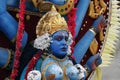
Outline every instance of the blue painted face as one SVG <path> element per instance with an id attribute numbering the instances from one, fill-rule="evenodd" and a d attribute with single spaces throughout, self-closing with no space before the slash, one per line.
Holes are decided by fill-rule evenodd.
<path id="1" fill-rule="evenodd" d="M 68 47 L 67 40 L 68 42 L 68 36 L 69 38 L 68 32 L 61 30 L 62 31 L 55 32 L 52 36 L 52 43 L 50 45 L 50 49 L 53 55 L 57 57 L 58 58 L 62 58 L 66 56 L 67 55 Z"/>

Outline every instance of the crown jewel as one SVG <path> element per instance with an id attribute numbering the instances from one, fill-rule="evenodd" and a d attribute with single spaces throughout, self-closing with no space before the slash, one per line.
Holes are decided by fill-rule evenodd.
<path id="1" fill-rule="evenodd" d="M 62 18 L 61 16 L 56 10 L 54 6 L 52 6 L 51 10 L 44 15 L 39 21 L 37 25 L 36 30 L 37 37 L 41 36 L 41 35 L 46 33 L 47 31 L 50 35 L 59 30 L 67 30 L 68 32 L 68 27 L 66 22 L 63 16 Z"/>

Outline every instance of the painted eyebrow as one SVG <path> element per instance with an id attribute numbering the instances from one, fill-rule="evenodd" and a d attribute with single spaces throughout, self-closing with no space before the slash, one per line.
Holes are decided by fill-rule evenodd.
<path id="1" fill-rule="evenodd" d="M 67 35 L 63 36 L 64 35 L 56 35 L 52 38 L 57 37 L 69 37 Z"/>

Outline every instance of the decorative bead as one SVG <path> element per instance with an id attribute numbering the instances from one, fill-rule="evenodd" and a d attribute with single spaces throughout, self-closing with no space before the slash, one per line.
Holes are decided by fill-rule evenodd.
<path id="1" fill-rule="evenodd" d="M 103 33 L 106 34 L 106 32 Z"/>
<path id="2" fill-rule="evenodd" d="M 19 18 L 19 14 L 17 12 L 16 17 L 17 18 Z"/>
<path id="3" fill-rule="evenodd" d="M 83 28 L 80 29 L 83 30 Z"/>
<path id="4" fill-rule="evenodd" d="M 65 8 L 65 10 L 68 10 L 68 8 Z"/>
<path id="5" fill-rule="evenodd" d="M 68 4 L 68 9 L 70 6 L 70 4 Z"/>
<path id="6" fill-rule="evenodd" d="M 30 16 L 28 14 L 26 17 L 26 20 L 30 20 Z"/>
<path id="7" fill-rule="evenodd" d="M 83 62 L 84 62 L 83 58 L 82 61 Z"/>
<path id="8" fill-rule="evenodd" d="M 61 12 L 64 12 L 64 9 L 61 9 Z"/>
<path id="9" fill-rule="evenodd" d="M 83 24 L 83 28 L 84 27 L 87 25 Z"/>
<path id="10" fill-rule="evenodd" d="M 99 53 L 101 50 L 102 49 L 99 49 Z"/>

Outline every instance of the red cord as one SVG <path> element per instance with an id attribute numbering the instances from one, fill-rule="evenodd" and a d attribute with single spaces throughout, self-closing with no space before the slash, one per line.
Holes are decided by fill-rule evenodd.
<path id="1" fill-rule="evenodd" d="M 12 72 L 10 78 L 12 79 L 10 80 L 15 80 L 16 76 L 17 78 L 18 73 L 19 63 L 19 59 L 21 55 L 21 51 L 20 50 L 22 46 L 21 42 L 23 37 L 24 27 L 24 20 L 25 6 L 25 0 L 20 0 L 20 4 L 19 17 L 19 23 L 17 36 L 16 43 L 16 50 L 14 58 L 14 63 Z"/>

